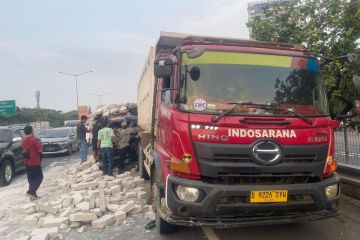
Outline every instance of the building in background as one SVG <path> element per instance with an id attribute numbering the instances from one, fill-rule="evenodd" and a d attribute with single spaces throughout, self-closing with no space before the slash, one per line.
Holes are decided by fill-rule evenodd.
<path id="1" fill-rule="evenodd" d="M 262 20 L 265 20 L 266 18 L 264 11 L 265 9 L 273 4 L 282 3 L 289 1 L 290 0 L 258 0 L 260 1 L 256 1 L 248 3 L 248 9 L 247 7 L 248 13 L 248 22 L 250 22 L 254 20 L 254 18 L 259 16 Z M 251 28 L 249 28 L 250 36 L 251 39 L 252 37 L 252 33 Z"/>

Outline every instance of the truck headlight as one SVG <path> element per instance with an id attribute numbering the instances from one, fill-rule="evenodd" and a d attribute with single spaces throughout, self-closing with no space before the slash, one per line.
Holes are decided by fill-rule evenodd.
<path id="1" fill-rule="evenodd" d="M 196 202 L 199 198 L 199 190 L 195 188 L 189 187 L 187 187 L 179 185 L 176 189 L 176 193 L 179 199 L 186 202 Z"/>
<path id="2" fill-rule="evenodd" d="M 328 199 L 330 199 L 336 197 L 338 193 L 338 184 L 333 184 L 335 185 L 331 185 L 325 188 L 325 194 Z"/>

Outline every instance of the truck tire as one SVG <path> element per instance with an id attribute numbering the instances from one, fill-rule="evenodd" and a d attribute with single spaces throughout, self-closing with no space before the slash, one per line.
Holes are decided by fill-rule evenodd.
<path id="1" fill-rule="evenodd" d="M 139 171 L 140 177 L 146 180 L 150 179 L 149 178 L 149 176 L 144 165 L 144 154 L 142 149 L 139 143 L 138 148 L 138 159 Z"/>
<path id="2" fill-rule="evenodd" d="M 11 161 L 7 159 L 5 159 L 2 164 L 0 168 L 0 185 L 2 186 L 6 186 L 10 184 L 14 175 L 14 169 L 13 165 Z"/>
<path id="3" fill-rule="evenodd" d="M 177 226 L 169 223 L 162 219 L 159 214 L 159 210 L 158 210 L 161 206 L 161 193 L 160 188 L 155 185 L 154 187 L 155 189 L 155 199 L 156 203 L 155 216 L 155 220 L 157 229 L 160 234 L 167 234 L 175 232 L 177 230 Z"/>

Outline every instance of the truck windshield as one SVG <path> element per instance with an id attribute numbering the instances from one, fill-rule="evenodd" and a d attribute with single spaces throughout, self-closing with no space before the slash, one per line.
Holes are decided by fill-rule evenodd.
<path id="1" fill-rule="evenodd" d="M 286 56 L 262 54 L 206 51 L 203 55 L 194 59 L 189 59 L 185 52 L 182 56 L 182 63 L 180 87 L 181 102 L 180 106 L 182 110 L 199 112 L 216 113 L 223 112 L 234 106 L 229 103 L 243 103 L 264 104 L 278 107 L 278 108 L 290 110 L 298 114 L 309 115 L 324 115 L 328 114 L 328 106 L 325 91 L 321 79 L 319 66 L 316 60 L 312 58 Z M 269 111 L 265 109 L 256 108 L 249 104 L 238 108 L 231 114 L 258 115 L 290 115 L 283 111 Z M 197 66 L 200 71 L 200 77 L 192 80 L 190 70 Z"/>

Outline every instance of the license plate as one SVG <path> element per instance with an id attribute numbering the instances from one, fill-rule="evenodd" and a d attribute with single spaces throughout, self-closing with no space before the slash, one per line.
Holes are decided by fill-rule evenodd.
<path id="1" fill-rule="evenodd" d="M 287 202 L 288 194 L 288 190 L 266 190 L 264 191 L 251 191 L 250 196 L 250 203 L 262 203 L 281 202 Z"/>
<path id="2" fill-rule="evenodd" d="M 55 149 L 55 147 L 48 147 L 47 150 L 50 151 L 54 151 Z"/>

